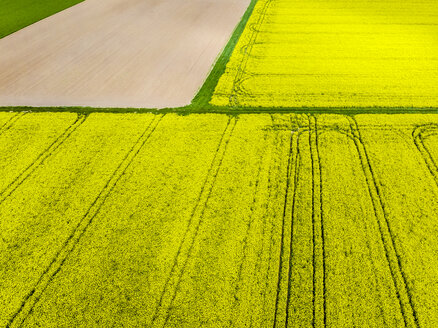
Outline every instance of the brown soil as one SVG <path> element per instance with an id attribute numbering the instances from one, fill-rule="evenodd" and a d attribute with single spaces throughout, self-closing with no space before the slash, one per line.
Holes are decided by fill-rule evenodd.
<path id="1" fill-rule="evenodd" d="M 0 40 L 0 106 L 81 106 L 104 107 L 145 107 L 152 108 L 175 107 L 189 104 L 207 76 L 215 59 L 226 44 L 233 30 L 249 4 L 249 0 L 88 0 L 19 31 Z"/>

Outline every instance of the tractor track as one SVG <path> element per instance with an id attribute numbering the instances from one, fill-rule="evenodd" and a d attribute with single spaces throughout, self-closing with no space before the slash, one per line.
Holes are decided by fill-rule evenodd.
<path id="1" fill-rule="evenodd" d="M 292 279 L 293 259 L 293 251 L 294 235 L 295 211 L 298 185 L 299 181 L 300 171 L 301 166 L 300 163 L 301 157 L 299 145 L 300 139 L 300 134 L 298 134 L 296 140 L 296 150 L 295 165 L 294 180 L 293 195 L 291 207 L 291 220 L 290 229 L 291 233 L 289 249 L 289 261 L 288 276 L 287 289 L 286 306 L 286 310 L 285 327 L 288 327 L 290 313 L 289 312 L 291 297 L 291 283 Z"/>
<path id="2" fill-rule="evenodd" d="M 185 231 L 174 259 L 172 267 L 164 285 L 151 320 L 150 326 L 165 326 L 169 320 L 170 314 L 168 310 L 172 305 L 177 295 L 182 277 L 185 271 L 186 266 L 188 262 L 200 228 L 207 203 L 210 197 L 224 158 L 226 153 L 227 148 L 237 123 L 237 119 L 230 117 L 219 141 L 215 154 L 211 163 L 196 203 L 193 209 Z M 185 257 L 181 260 L 180 258 L 184 253 Z"/>
<path id="3" fill-rule="evenodd" d="M 397 297 L 404 322 L 405 327 L 420 327 L 417 314 L 414 305 L 412 294 L 408 286 L 406 275 L 403 269 L 399 252 L 397 248 L 396 240 L 390 224 L 380 188 L 366 148 L 362 138 L 358 124 L 354 117 L 348 116 L 353 139 L 361 164 L 362 168 L 367 184 L 369 193 L 372 203 L 375 216 L 379 229 L 382 244 L 385 250 L 385 254 L 391 274 Z"/>
<path id="4" fill-rule="evenodd" d="M 251 202 L 249 218 L 245 233 L 245 236 L 243 242 L 243 251 L 242 249 L 243 256 L 239 266 L 233 295 L 234 299 L 232 307 L 232 313 L 236 313 L 236 308 L 238 304 L 238 295 L 240 291 L 241 287 L 240 283 L 242 278 L 243 268 L 248 254 L 248 240 L 253 223 L 256 218 L 255 213 L 257 202 L 257 196 L 259 192 L 260 188 L 260 179 L 262 174 L 262 170 L 264 162 L 262 156 L 258 167 L 257 172 L 253 195 L 253 198 Z M 268 138 L 268 132 L 266 132 L 264 136 L 264 142 L 266 142 Z M 233 327 L 232 324 L 236 321 L 235 319 L 230 322 L 231 327 Z"/>
<path id="5" fill-rule="evenodd" d="M 290 136 L 290 140 L 286 178 L 286 183 L 282 217 L 281 235 L 277 283 L 273 324 L 273 328 L 277 327 L 287 320 L 290 291 L 290 273 L 292 264 L 291 262 L 293 242 L 293 237 L 294 211 L 298 181 L 299 167 L 299 160 L 300 156 L 298 147 L 299 145 L 299 137 L 302 132 L 299 128 L 298 131 L 291 131 Z M 285 236 L 287 223 L 290 227 L 290 238 L 289 245 L 286 245 Z M 283 302 L 281 293 L 283 289 L 282 285 L 286 282 L 286 296 L 284 302 Z M 287 260 L 288 265 L 286 266 L 288 270 L 285 275 L 287 278 L 285 282 L 283 272 Z M 289 215 L 290 217 L 290 223 L 286 222 Z M 292 174 L 293 176 L 293 186 L 291 186 Z M 292 197 L 292 201 L 290 203 L 290 197 Z"/>
<path id="6" fill-rule="evenodd" d="M 326 308 L 326 281 L 325 258 L 325 244 L 323 218 L 322 197 L 322 183 L 321 166 L 318 141 L 318 133 L 317 120 L 315 116 L 308 116 L 309 124 L 309 138 L 310 152 L 312 167 L 312 227 L 313 249 L 313 293 L 312 297 L 313 311 L 312 327 L 324 327 L 327 321 Z"/>
<path id="7" fill-rule="evenodd" d="M 272 267 L 271 265 L 273 257 L 272 256 L 272 248 L 275 243 L 275 225 L 272 221 L 271 224 L 268 253 L 269 255 L 268 267 L 265 274 L 265 291 L 263 294 L 263 309 L 266 309 L 267 305 L 267 295 L 266 291 L 269 290 L 269 274 L 271 271 Z M 280 194 L 280 185 L 277 180 L 275 191 L 275 199 L 278 199 Z M 280 140 L 280 134 L 281 133 L 277 132 L 276 136 L 276 140 L 279 144 Z M 263 237 L 265 234 L 266 218 L 264 218 L 264 224 Z M 277 155 L 277 161 L 279 162 L 281 161 L 280 156 Z M 268 191 L 271 198 L 272 193 L 272 190 Z M 266 204 L 266 210 L 268 211 L 269 204 Z M 259 254 L 259 260 L 261 257 L 262 249 Z M 271 117 L 274 125 L 274 119 L 271 113 Z M 272 166 L 270 169 L 270 177 L 272 170 Z"/>
<path id="8" fill-rule="evenodd" d="M 21 327 L 32 312 L 34 308 L 47 288 L 61 269 L 71 253 L 72 253 L 94 219 L 99 213 L 103 205 L 133 161 L 154 132 L 164 115 L 154 117 L 150 123 L 125 156 L 102 189 L 72 232 L 57 252 L 36 283 L 29 293 L 25 296 L 20 306 L 7 323 L 6 327 Z"/>
<path id="9" fill-rule="evenodd" d="M 236 73 L 229 96 L 229 106 L 236 107 L 234 106 L 239 106 L 239 102 L 237 98 L 240 94 L 239 90 L 243 79 L 248 61 L 250 57 L 249 55 L 252 51 L 254 45 L 259 33 L 255 28 L 252 32 L 248 42 L 244 47 L 243 57 L 238 66 L 236 70 Z M 255 26 L 260 26 L 263 22 L 265 18 L 267 12 L 273 0 L 267 0 L 262 8 L 259 13 L 258 19 Z"/>
<path id="10" fill-rule="evenodd" d="M 16 122 L 17 121 L 26 114 L 28 114 L 25 112 L 18 112 L 6 121 L 0 128 L 0 135 L 2 134 L 11 128 Z"/>
<path id="11" fill-rule="evenodd" d="M 438 186 L 438 166 L 436 161 L 433 157 L 430 151 L 425 143 L 425 139 L 434 135 L 438 135 L 438 125 L 434 124 L 429 124 L 427 125 L 418 126 L 414 129 L 412 133 L 412 137 L 415 145 L 417 149 L 423 158 L 424 161 L 437 186 Z"/>
<path id="12" fill-rule="evenodd" d="M 88 115 L 78 114 L 76 120 L 68 127 L 64 130 L 62 134 L 57 137 L 44 151 L 39 154 L 37 158 L 16 176 L 0 193 L 0 204 L 2 204 L 26 179 L 30 177 L 35 170 L 43 164 L 80 126 L 84 123 Z"/>

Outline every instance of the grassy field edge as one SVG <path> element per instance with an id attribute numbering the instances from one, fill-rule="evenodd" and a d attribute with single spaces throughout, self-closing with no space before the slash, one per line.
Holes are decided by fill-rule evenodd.
<path id="1" fill-rule="evenodd" d="M 183 107 L 158 109 L 154 108 L 104 108 L 82 107 L 0 107 L 0 112 L 51 112 L 55 113 L 60 112 L 79 113 L 83 114 L 100 113 L 118 114 L 121 113 L 153 113 L 158 114 L 169 113 L 173 113 L 181 115 L 198 114 L 227 114 L 232 115 L 257 114 L 336 114 L 349 116 L 363 114 L 380 114 L 384 115 L 391 114 L 438 114 L 438 107 L 415 108 L 401 107 L 377 107 L 365 108 L 359 107 L 337 108 L 302 107 L 280 108 L 248 107 L 235 108 L 213 106 L 208 104 L 203 106 L 197 106 L 191 105 Z"/>
<path id="2" fill-rule="evenodd" d="M 228 63 L 237 43 L 241 36 L 258 0 L 251 0 L 250 4 L 235 29 L 230 39 L 214 64 L 212 69 L 205 81 L 193 99 L 190 107 L 196 108 L 202 106 L 208 106 L 219 79 L 225 71 L 227 63 Z"/>
<path id="3" fill-rule="evenodd" d="M 12 34 L 26 27 L 36 23 L 44 19 L 60 12 L 80 3 L 85 0 L 67 0 L 65 1 L 57 1 L 50 3 L 46 4 L 46 7 L 38 7 L 31 11 L 34 14 L 30 15 L 24 15 L 23 17 L 18 16 L 23 13 L 26 14 L 29 7 L 25 3 L 19 2 L 21 1 L 14 2 L 12 7 L 13 13 L 7 11 L 0 11 L 0 20 L 6 18 L 4 22 L 0 24 L 0 39 Z M 9 14 L 13 14 L 14 20 L 8 22 Z M 35 2 L 31 2 L 30 5 L 37 3 Z M 18 9 L 13 7 L 19 5 Z M 22 9 L 27 7 L 27 8 L 24 12 Z M 41 10 L 37 9 L 44 8 Z"/>

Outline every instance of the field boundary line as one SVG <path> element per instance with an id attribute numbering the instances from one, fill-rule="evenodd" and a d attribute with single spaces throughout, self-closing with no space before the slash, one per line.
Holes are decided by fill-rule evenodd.
<path id="1" fill-rule="evenodd" d="M 211 71 L 193 99 L 190 105 L 184 108 L 193 107 L 200 107 L 209 106 L 209 102 L 210 102 L 220 78 L 225 73 L 226 67 L 245 28 L 251 16 L 256 5 L 259 0 L 252 0 L 241 19 L 234 30 L 224 49 L 215 62 Z"/>
<path id="2" fill-rule="evenodd" d="M 159 116 L 153 118 L 144 131 L 127 153 L 97 196 L 81 219 L 56 254 L 44 271 L 30 292 L 25 296 L 20 307 L 11 317 L 6 327 L 21 327 L 49 285 L 53 280 L 77 245 L 95 218 L 100 212 L 103 205 L 120 180 L 151 136 L 164 116 L 164 115 Z"/>
<path id="3" fill-rule="evenodd" d="M 327 321 L 326 310 L 326 283 L 325 260 L 325 244 L 323 218 L 322 199 L 322 179 L 320 157 L 318 139 L 318 133 L 317 120 L 314 115 L 308 116 L 309 128 L 309 141 L 311 161 L 312 171 L 312 218 L 313 252 L 313 293 L 312 297 L 313 309 L 313 314 L 312 327 L 324 327 Z"/>
<path id="4" fill-rule="evenodd" d="M 50 157 L 76 130 L 80 126 L 84 123 L 88 115 L 78 114 L 74 122 L 63 131 L 49 146 L 38 155 L 36 159 L 18 174 L 0 193 L 0 205 L 23 183 L 27 178 L 31 176 L 34 171 L 46 161 L 46 159 Z"/>
<path id="5" fill-rule="evenodd" d="M 27 114 L 29 112 L 17 112 L 17 113 L 7 120 L 0 128 L 0 135 L 2 134 L 11 128 L 15 123 L 18 120 L 23 116 Z"/>
<path id="6" fill-rule="evenodd" d="M 428 124 L 426 125 L 418 126 L 413 130 L 412 135 L 413 140 L 415 145 L 417 149 L 420 153 L 429 171 L 434 179 L 436 185 L 438 186 L 438 166 L 430 151 L 425 143 L 425 139 L 432 136 L 438 135 L 438 124 Z M 428 133 L 427 136 L 423 134 Z"/>
<path id="7" fill-rule="evenodd" d="M 202 186 L 196 203 L 192 211 L 185 231 L 172 265 L 172 267 L 167 278 L 151 319 L 150 326 L 160 326 L 164 327 L 169 319 L 170 315 L 169 311 L 178 293 L 181 280 L 190 257 L 201 226 L 203 222 L 203 216 L 210 197 L 224 158 L 227 150 L 228 145 L 232 136 L 237 123 L 237 119 L 233 117 L 229 117 L 227 124 L 222 134 L 211 163 Z M 182 255 L 185 257 L 181 259 Z"/>
<path id="8" fill-rule="evenodd" d="M 438 107 L 404 107 L 374 106 L 368 107 L 352 106 L 348 107 L 344 106 L 328 107 L 309 106 L 295 107 L 264 107 L 244 106 L 236 107 L 211 105 L 210 103 L 202 100 L 194 100 L 192 104 L 180 107 L 162 108 L 141 108 L 137 107 L 129 108 L 77 107 L 40 107 L 20 106 L 10 107 L 0 106 L 0 112 L 31 113 L 58 113 L 62 112 L 86 114 L 96 113 L 115 114 L 125 113 L 142 114 L 152 114 L 159 115 L 172 113 L 185 116 L 189 114 L 223 114 L 236 116 L 242 114 L 304 114 L 308 115 L 315 114 L 329 114 L 348 115 L 371 114 L 410 114 L 414 115 L 419 114 L 438 114 Z M 204 90 L 202 93 L 208 92 Z"/>
<path id="9" fill-rule="evenodd" d="M 394 286 L 399 303 L 401 312 L 404 322 L 405 327 L 420 327 L 416 311 L 414 306 L 412 294 L 408 286 L 406 275 L 403 270 L 400 256 L 398 251 L 396 241 L 388 217 L 387 211 L 385 207 L 379 185 L 376 178 L 367 150 L 363 141 L 357 120 L 353 117 L 347 116 L 355 145 L 368 188 L 369 193 L 373 207 L 373 209 L 379 230 L 382 243 L 384 248 L 387 261 L 391 274 Z"/>

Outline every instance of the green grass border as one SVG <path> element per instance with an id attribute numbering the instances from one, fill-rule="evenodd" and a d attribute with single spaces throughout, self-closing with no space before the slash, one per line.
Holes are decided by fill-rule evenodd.
<path id="1" fill-rule="evenodd" d="M 410 108 L 406 107 L 350 107 L 342 108 L 338 107 L 334 108 L 326 107 L 327 108 L 305 107 L 276 108 L 258 107 L 221 107 L 208 105 L 200 108 L 195 108 L 192 104 L 186 107 L 157 109 L 149 108 L 104 108 L 82 107 L 0 107 L 0 112 L 51 112 L 56 113 L 63 112 L 87 114 L 96 113 L 106 113 L 110 114 L 131 113 L 135 114 L 140 113 L 153 113 L 157 114 L 174 113 L 179 115 L 200 114 L 227 114 L 231 115 L 250 114 L 285 114 L 289 113 L 300 114 L 327 114 L 348 115 L 371 114 L 438 114 L 438 107 L 414 107 Z"/>
<path id="2" fill-rule="evenodd" d="M 0 39 L 4 38 L 22 29 L 39 22 L 42 20 L 75 6 L 85 1 L 86 0 L 75 0 L 74 2 L 62 3 L 56 6 L 52 5 L 50 10 L 44 11 L 43 9 L 42 14 L 34 16 L 30 19 L 23 19 L 21 16 L 20 18 L 15 26 L 11 27 L 0 32 Z M 20 5 L 23 6 L 23 4 Z"/>
<path id="3" fill-rule="evenodd" d="M 189 105 L 175 108 L 119 108 L 81 107 L 77 106 L 73 107 L 46 107 L 16 106 L 12 107 L 0 106 L 0 112 L 71 112 L 88 114 L 93 113 L 174 113 L 182 115 L 211 113 L 235 115 L 244 114 L 270 113 L 323 114 L 357 115 L 360 114 L 438 114 L 438 107 L 385 107 L 381 106 L 369 107 L 257 107 L 238 107 L 216 106 L 209 104 L 221 76 L 224 74 L 226 67 L 237 44 L 258 1 L 259 0 L 251 0 L 251 1 L 244 14 L 232 34 L 225 47 L 213 65 L 212 68 L 205 81 Z"/>
<path id="4" fill-rule="evenodd" d="M 229 41 L 215 63 L 210 73 L 198 92 L 193 99 L 190 107 L 197 108 L 203 106 L 213 107 L 209 103 L 213 95 L 215 88 L 219 81 L 220 77 L 224 74 L 226 67 L 237 44 L 242 34 L 258 0 L 251 0 L 250 4 L 235 29 Z"/>

